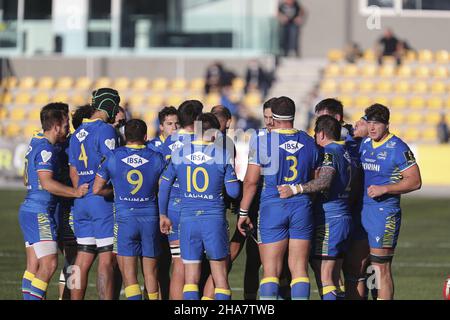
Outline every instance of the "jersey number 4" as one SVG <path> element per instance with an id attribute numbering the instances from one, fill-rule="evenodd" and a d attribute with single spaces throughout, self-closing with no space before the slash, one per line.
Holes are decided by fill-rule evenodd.
<path id="1" fill-rule="evenodd" d="M 88 159 L 85 149 L 83 142 L 81 145 L 81 150 L 78 160 L 79 158 L 79 160 L 84 162 L 85 168 L 89 167 L 88 166 Z"/>

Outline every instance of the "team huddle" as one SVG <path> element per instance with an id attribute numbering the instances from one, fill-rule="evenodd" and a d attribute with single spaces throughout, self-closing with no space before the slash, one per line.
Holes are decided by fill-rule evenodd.
<path id="1" fill-rule="evenodd" d="M 118 92 L 107 87 L 93 92 L 91 104 L 77 108 L 72 115 L 74 133 L 70 134 L 68 105 L 63 103 L 50 103 L 41 109 L 42 132 L 35 134 L 26 153 L 24 178 L 27 194 L 18 214 L 26 248 L 27 266 L 21 283 L 24 300 L 41 300 L 46 298 L 48 284 L 56 271 L 58 262 L 58 249 L 63 253 L 65 263 L 60 276 L 60 299 L 84 300 L 91 267 L 98 256 L 97 289 L 99 299 L 119 299 L 122 286 L 127 299 L 230 300 L 232 294 L 228 276 L 233 262 L 246 243 L 247 261 L 244 279 L 244 298 L 267 300 L 287 299 L 306 300 L 310 298 L 309 265 L 313 270 L 322 300 L 368 299 L 367 273 L 369 264 L 376 269 L 377 285 L 372 295 L 379 299 L 394 299 L 394 288 L 391 267 L 401 223 L 400 195 L 421 188 L 421 177 L 414 155 L 402 140 L 389 132 L 389 108 L 379 104 L 371 105 L 354 127 L 343 122 L 343 105 L 336 99 L 326 99 L 317 104 L 314 137 L 294 128 L 296 106 L 288 97 L 271 98 L 263 106 L 265 128 L 257 130 L 250 138 L 247 172 L 242 183 L 235 174 L 236 148 L 227 133 L 232 117 L 227 108 L 218 106 L 204 114 L 202 102 L 188 99 L 177 108 L 165 107 L 159 113 L 159 136 L 148 142 L 146 122 L 136 119 L 126 120 Z M 230 241 L 227 217 L 227 208 L 238 214 L 236 229 Z M 138 282 L 138 265 L 143 270 L 144 282 L 143 290 Z M 261 265 L 263 272 L 262 279 L 257 276 Z"/>

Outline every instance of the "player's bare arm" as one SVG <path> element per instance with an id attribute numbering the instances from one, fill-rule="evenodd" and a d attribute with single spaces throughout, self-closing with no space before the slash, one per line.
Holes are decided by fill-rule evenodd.
<path id="1" fill-rule="evenodd" d="M 248 226 L 250 229 L 254 229 L 250 219 L 246 213 L 248 213 L 249 208 L 256 193 L 261 174 L 261 169 L 259 165 L 249 164 L 247 170 L 244 180 L 243 185 L 243 196 L 240 205 L 241 212 L 240 213 L 240 217 L 237 225 L 239 232 L 244 235 L 246 231 L 244 226 Z"/>
<path id="2" fill-rule="evenodd" d="M 72 198 L 79 198 L 84 196 L 88 191 L 88 184 L 83 184 L 77 188 L 69 187 L 53 179 L 53 172 L 47 171 L 39 171 L 38 174 L 40 182 L 43 188 L 52 194 L 58 196 Z"/>
<path id="3" fill-rule="evenodd" d="M 402 172 L 402 179 L 398 183 L 387 185 L 380 186 L 374 185 L 369 186 L 368 191 L 368 196 L 372 198 L 379 197 L 385 194 L 403 194 L 411 192 L 420 189 L 422 185 L 422 182 L 419 168 L 417 164 Z"/>
<path id="4" fill-rule="evenodd" d="M 93 193 L 100 196 L 107 197 L 111 196 L 113 193 L 113 189 L 111 185 L 107 185 L 107 181 L 98 175 L 96 175 L 96 176 L 93 187 Z"/>
<path id="5" fill-rule="evenodd" d="M 73 186 L 78 186 L 79 179 L 76 167 L 74 166 L 70 166 L 69 173 L 70 179 L 71 181 Z"/>
<path id="6" fill-rule="evenodd" d="M 333 178 L 335 174 L 335 169 L 331 167 L 322 167 L 318 172 L 318 176 L 314 179 L 302 185 L 286 185 L 278 186 L 278 189 L 280 196 L 282 199 L 291 197 L 299 193 L 314 193 L 326 190 L 330 188 Z"/>

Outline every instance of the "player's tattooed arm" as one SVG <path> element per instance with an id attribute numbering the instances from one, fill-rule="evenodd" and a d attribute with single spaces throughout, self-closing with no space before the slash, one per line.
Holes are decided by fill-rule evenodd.
<path id="1" fill-rule="evenodd" d="M 303 193 L 314 193 L 327 190 L 331 187 L 331 183 L 335 174 L 335 169 L 331 167 L 323 167 L 319 170 L 318 177 L 306 183 L 301 185 L 303 190 L 302 194 Z"/>

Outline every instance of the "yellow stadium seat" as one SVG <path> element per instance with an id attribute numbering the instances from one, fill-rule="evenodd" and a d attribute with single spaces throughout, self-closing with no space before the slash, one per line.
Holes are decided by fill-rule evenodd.
<path id="1" fill-rule="evenodd" d="M 68 98 L 67 94 L 61 92 L 57 92 L 53 97 L 52 99 L 54 102 L 58 102 L 69 103 L 69 96 Z"/>
<path id="2" fill-rule="evenodd" d="M 193 79 L 190 83 L 190 90 L 196 92 L 203 91 L 205 86 L 205 80 L 202 78 L 195 78 L 197 79 Z"/>
<path id="3" fill-rule="evenodd" d="M 49 90 L 53 88 L 55 83 L 54 79 L 51 77 L 43 77 L 38 80 L 37 88 L 41 90 Z"/>
<path id="4" fill-rule="evenodd" d="M 421 134 L 420 130 L 416 128 L 412 127 L 411 127 L 406 130 L 405 131 L 403 134 L 404 139 L 408 142 L 413 142 L 418 140 Z"/>
<path id="5" fill-rule="evenodd" d="M 412 68 L 408 65 L 402 65 L 398 70 L 397 75 L 399 76 L 397 77 L 407 78 L 411 77 L 412 73 Z"/>
<path id="6" fill-rule="evenodd" d="M 203 101 L 204 97 L 202 94 L 195 94 L 195 92 L 190 95 L 186 97 L 186 100 L 194 100 Z"/>
<path id="7" fill-rule="evenodd" d="M 395 128 L 390 128 L 390 133 L 391 133 L 398 137 L 402 137 L 403 135 L 403 131 L 402 129 L 398 127 L 393 127 Z"/>
<path id="8" fill-rule="evenodd" d="M 448 51 L 444 50 L 440 50 L 435 53 L 435 61 L 440 64 L 446 64 L 450 62 L 450 55 Z"/>
<path id="9" fill-rule="evenodd" d="M 419 78 L 426 78 L 430 77 L 430 71 L 429 67 L 425 66 L 420 66 L 416 68 L 415 72 L 415 76 Z"/>
<path id="10" fill-rule="evenodd" d="M 116 78 L 113 83 L 113 88 L 119 91 L 120 93 L 122 90 L 126 90 L 128 89 L 130 85 L 130 81 L 129 78 L 125 77 L 118 77 L 120 78 Z"/>
<path id="11" fill-rule="evenodd" d="M 6 105 L 11 104 L 13 100 L 13 96 L 8 92 L 6 92 L 0 96 L 0 105 Z"/>
<path id="12" fill-rule="evenodd" d="M 401 112 L 393 112 L 390 117 L 390 123 L 394 125 L 401 125 L 403 124 L 405 119 L 405 115 Z"/>
<path id="13" fill-rule="evenodd" d="M 438 110 L 443 109 L 441 108 L 445 105 L 444 104 L 443 100 L 439 97 L 433 97 L 427 100 L 427 106 L 429 109 Z"/>
<path id="14" fill-rule="evenodd" d="M 395 93 L 400 94 L 406 94 L 410 92 L 410 85 L 408 81 L 406 81 L 402 80 L 395 83 L 395 87 L 394 89 Z"/>
<path id="15" fill-rule="evenodd" d="M 99 77 L 94 83 L 94 90 L 101 88 L 110 87 L 112 86 L 112 82 L 110 78 L 106 77 Z"/>
<path id="16" fill-rule="evenodd" d="M 168 85 L 168 80 L 164 78 L 156 78 L 151 84 L 151 89 L 155 91 L 163 91 L 167 89 Z"/>
<path id="17" fill-rule="evenodd" d="M 381 77 L 390 78 L 394 76 L 395 74 L 395 67 L 392 65 L 383 65 L 379 70 L 379 74 Z"/>
<path id="18" fill-rule="evenodd" d="M 152 126 L 153 122 L 154 122 L 157 116 L 157 112 L 153 111 L 146 111 L 143 115 L 143 120 L 149 125 L 147 126 Z"/>
<path id="19" fill-rule="evenodd" d="M 31 137 L 35 134 L 41 131 L 42 129 L 37 123 L 31 124 L 33 123 L 28 123 L 25 127 L 23 131 L 23 136 L 27 138 Z"/>
<path id="20" fill-rule="evenodd" d="M 425 100 L 424 98 L 420 96 L 416 96 L 416 97 L 411 98 L 409 102 L 409 106 L 414 109 L 421 109 L 425 107 Z"/>
<path id="21" fill-rule="evenodd" d="M 147 104 L 151 107 L 155 107 L 159 108 L 164 105 L 164 100 L 163 96 L 157 94 L 153 94 L 148 97 Z M 179 106 L 174 106 L 177 107 Z"/>
<path id="22" fill-rule="evenodd" d="M 15 104 L 22 105 L 29 104 L 31 101 L 31 96 L 27 93 L 19 93 L 15 98 Z"/>
<path id="23" fill-rule="evenodd" d="M 28 114 L 28 120 L 31 121 L 40 121 L 40 113 L 41 109 L 39 108 L 33 108 Z"/>
<path id="24" fill-rule="evenodd" d="M 0 120 L 4 121 L 7 117 L 8 116 L 8 112 L 7 112 L 6 108 L 2 107 L 0 107 Z"/>
<path id="25" fill-rule="evenodd" d="M 450 111 L 450 97 L 448 97 L 445 103 L 446 109 L 449 109 Z"/>
<path id="26" fill-rule="evenodd" d="M 416 52 L 412 51 L 413 50 L 408 50 L 406 53 L 404 59 L 403 57 L 403 62 L 408 63 L 415 62 L 417 60 L 417 56 Z"/>
<path id="27" fill-rule="evenodd" d="M 444 94 L 446 91 L 446 84 L 444 82 L 438 81 L 433 83 L 432 82 L 431 89 L 431 93 L 434 94 Z"/>
<path id="28" fill-rule="evenodd" d="M 383 56 L 382 59 L 382 64 L 387 65 L 392 65 L 392 66 L 396 64 L 396 58 L 392 56 Z"/>
<path id="29" fill-rule="evenodd" d="M 389 106 L 390 102 L 390 101 L 387 97 L 383 96 L 378 96 L 373 99 L 373 103 L 376 103 L 381 104 L 387 106 Z"/>
<path id="30" fill-rule="evenodd" d="M 340 61 L 344 58 L 344 54 L 342 50 L 338 49 L 332 49 L 328 51 L 328 60 L 332 62 L 336 62 Z"/>
<path id="31" fill-rule="evenodd" d="M 432 51 L 428 50 L 420 50 L 419 52 L 418 59 L 420 63 L 432 63 L 433 61 L 433 55 Z"/>
<path id="32" fill-rule="evenodd" d="M 417 125 L 422 124 L 423 119 L 423 115 L 420 113 L 414 112 L 416 113 L 409 113 L 407 117 L 407 123 L 410 125 Z"/>
<path id="33" fill-rule="evenodd" d="M 325 69 L 325 73 L 324 71 L 326 77 L 337 77 L 341 75 L 341 69 L 339 65 L 335 63 L 331 63 L 330 65 L 329 63 Z"/>
<path id="34" fill-rule="evenodd" d="M 392 99 L 391 104 L 392 108 L 397 109 L 403 109 L 407 107 L 408 103 L 407 99 L 405 97 L 401 96 L 397 96 Z"/>
<path id="35" fill-rule="evenodd" d="M 134 109 L 138 109 L 145 105 L 145 98 L 143 95 L 139 94 L 134 94 L 128 99 L 128 103 L 129 103 L 131 108 Z"/>
<path id="36" fill-rule="evenodd" d="M 42 93 L 38 93 L 35 97 L 34 95 L 33 102 L 35 104 L 40 105 L 42 106 L 50 102 L 50 96 L 45 92 L 40 92 Z"/>
<path id="37" fill-rule="evenodd" d="M 418 81 L 412 85 L 412 92 L 416 94 L 423 94 L 427 93 L 428 89 L 428 85 L 427 82 L 423 81 Z"/>
<path id="38" fill-rule="evenodd" d="M 220 104 L 221 98 L 219 94 L 217 93 L 211 93 L 206 96 L 205 105 L 210 107 L 211 106 L 215 106 L 219 104 Z"/>
<path id="39" fill-rule="evenodd" d="M 426 141 L 427 142 L 436 142 L 437 140 L 437 131 L 435 127 L 431 128 L 429 128 L 425 130 L 423 130 L 421 136 L 422 140 Z"/>
<path id="40" fill-rule="evenodd" d="M 171 94 L 166 100 L 166 104 L 172 106 L 179 106 L 184 100 L 183 96 L 175 95 Z"/>
<path id="41" fill-rule="evenodd" d="M 343 75 L 346 77 L 354 77 L 358 76 L 359 70 L 357 65 L 353 64 L 348 64 L 344 66 L 343 71 Z"/>
<path id="42" fill-rule="evenodd" d="M 237 91 L 239 92 L 243 90 L 245 86 L 245 82 L 244 79 L 240 78 L 234 78 L 232 82 L 232 89 L 233 91 Z"/>
<path id="43" fill-rule="evenodd" d="M 375 77 L 377 74 L 378 70 L 378 66 L 374 64 L 366 64 L 368 65 L 364 65 L 361 69 L 361 75 L 364 77 Z"/>
<path id="44" fill-rule="evenodd" d="M 18 79 L 15 77 L 9 76 L 11 77 L 6 77 L 2 79 L 1 84 L 1 85 L 3 88 L 12 89 L 16 87 L 18 83 Z"/>
<path id="45" fill-rule="evenodd" d="M 92 84 L 92 80 L 90 78 L 86 77 L 81 77 L 77 79 L 75 83 L 75 88 L 78 90 L 88 90 L 90 89 Z"/>
<path id="46" fill-rule="evenodd" d="M 361 118 L 364 114 L 364 110 L 360 110 L 353 112 L 351 115 L 351 120 L 354 124 L 355 123 L 361 119 Z"/>
<path id="47" fill-rule="evenodd" d="M 376 86 L 377 92 L 382 93 L 391 93 L 392 91 L 392 83 L 389 81 L 380 81 Z"/>
<path id="48" fill-rule="evenodd" d="M 433 71 L 433 76 L 438 79 L 447 79 L 449 75 L 448 70 L 449 69 L 445 66 L 437 66 Z"/>
<path id="49" fill-rule="evenodd" d="M 17 124 L 15 123 L 11 123 L 7 125 L 5 131 L 5 135 L 8 137 L 15 138 L 19 135 L 22 128 Z"/>
<path id="50" fill-rule="evenodd" d="M 339 88 L 340 86 L 340 91 L 344 93 L 352 93 L 356 91 L 356 84 L 354 81 L 350 80 L 344 80 L 344 81 L 340 83 Z"/>
<path id="51" fill-rule="evenodd" d="M 18 107 L 14 107 L 16 108 L 11 109 L 9 113 L 9 119 L 13 121 L 21 121 L 25 119 L 26 111 L 24 108 Z"/>
<path id="52" fill-rule="evenodd" d="M 250 93 L 246 95 L 243 100 L 243 105 L 247 107 L 256 107 L 261 105 L 261 103 L 262 103 L 260 94 L 254 93 Z"/>
<path id="53" fill-rule="evenodd" d="M 328 80 L 323 81 L 321 84 L 321 91 L 326 94 L 335 93 L 337 90 L 337 85 L 336 81 L 328 79 Z"/>
<path id="54" fill-rule="evenodd" d="M 185 79 L 179 78 L 178 79 L 174 79 L 171 84 L 171 89 L 174 91 L 181 91 L 186 89 L 187 87 L 187 81 Z"/>
<path id="55" fill-rule="evenodd" d="M 363 80 L 365 81 L 360 82 L 359 85 L 359 92 L 364 93 L 371 93 L 374 91 L 375 85 L 373 81 Z"/>
<path id="56" fill-rule="evenodd" d="M 430 112 L 425 115 L 425 122 L 427 125 L 431 125 L 434 126 L 438 124 L 441 118 L 441 114 L 437 112 Z"/>
<path id="57" fill-rule="evenodd" d="M 55 89 L 60 90 L 68 90 L 73 88 L 74 86 L 74 81 L 72 77 L 62 77 L 57 80 L 55 85 Z"/>
<path id="58" fill-rule="evenodd" d="M 350 96 L 343 96 L 339 97 L 339 99 L 342 103 L 344 107 L 345 108 L 349 108 L 353 107 L 353 98 Z"/>
<path id="59" fill-rule="evenodd" d="M 370 106 L 372 101 L 371 100 L 369 97 L 365 96 L 359 96 L 355 99 L 355 103 L 354 103 L 356 107 L 364 109 L 369 107 Z"/>
<path id="60" fill-rule="evenodd" d="M 134 91 L 143 91 L 148 89 L 149 85 L 149 81 L 147 78 L 143 77 L 138 77 L 133 80 L 131 86 Z"/>
<path id="61" fill-rule="evenodd" d="M 71 101 L 74 106 L 79 106 L 84 105 L 91 102 L 90 99 L 91 98 L 87 95 L 78 94 L 74 94 L 71 98 Z"/>
<path id="62" fill-rule="evenodd" d="M 23 77 L 25 78 L 21 78 L 19 84 L 19 88 L 23 90 L 29 90 L 34 88 L 36 82 L 34 78 L 32 77 Z"/>
<path id="63" fill-rule="evenodd" d="M 372 49 L 368 49 L 364 51 L 363 58 L 365 61 L 370 62 L 376 61 L 377 58 L 376 57 L 375 53 Z"/>

